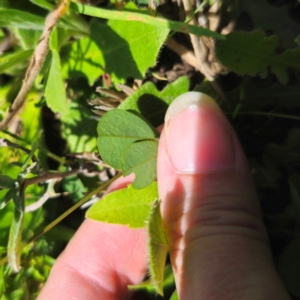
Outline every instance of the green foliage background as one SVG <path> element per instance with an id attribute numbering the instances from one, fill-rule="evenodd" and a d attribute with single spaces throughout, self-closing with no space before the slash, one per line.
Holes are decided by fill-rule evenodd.
<path id="1" fill-rule="evenodd" d="M 11 178 L 0 176 L 0 256 L 0 299 L 35 299 L 48 276 L 55 259 L 70 239 L 84 218 L 84 211 L 77 211 L 40 238 L 20 249 L 20 241 L 28 241 L 70 207 L 83 199 L 84 195 L 107 181 L 113 171 L 91 154 L 99 152 L 107 164 L 128 174 L 133 172 L 137 175 L 132 187 L 147 189 L 139 192 L 156 197 L 147 190 L 155 177 L 155 165 L 158 134 L 154 128 L 163 123 L 164 115 L 169 105 L 177 96 L 194 89 L 211 95 L 219 104 L 236 130 L 246 153 L 257 189 L 276 264 L 288 290 L 295 299 L 300 298 L 299 234 L 300 206 L 300 116 L 300 76 L 300 38 L 299 5 L 297 1 L 240 0 L 237 7 L 234 1 L 218 1 L 221 16 L 235 24 L 235 31 L 224 35 L 208 29 L 189 25 L 164 16 L 163 4 L 158 6 L 157 16 L 152 10 L 138 8 L 137 4 L 148 5 L 148 1 L 125 3 L 112 0 L 96 7 L 72 2 L 68 10 L 57 23 L 49 38 L 49 49 L 41 69 L 26 97 L 26 103 L 7 128 L 0 133 L 0 174 Z M 0 0 L 0 49 L 0 93 L 0 120 L 4 120 L 21 86 L 31 59 L 45 25 L 45 19 L 58 1 L 38 0 L 14 1 Z M 166 44 L 170 37 L 189 39 L 188 33 L 215 38 L 215 47 L 213 52 L 227 74 L 214 74 L 217 86 L 199 76 L 179 76 L 175 81 L 159 75 L 159 68 L 168 64 Z M 160 272 L 165 272 L 165 279 L 160 287 L 146 285 L 138 287 L 145 290 L 149 299 L 155 299 L 155 290 L 164 291 L 164 299 L 176 299 L 171 268 L 168 264 L 165 269 L 159 265 Z M 58 180 L 44 181 L 29 185 L 21 203 L 19 199 L 21 184 L 26 180 L 41 176 L 42 172 L 63 172 L 82 169 L 86 170 Z M 21 254 L 21 269 L 16 275 L 5 261 L 9 252 Z M 100 101 L 96 87 L 104 87 L 100 115 L 112 107 L 119 106 L 101 118 L 91 111 L 100 108 L 90 106 L 87 102 Z M 51 199 L 34 211 L 25 213 L 17 207 L 31 205 L 41 198 L 48 192 Z M 13 227 L 19 234 L 8 238 L 14 214 L 19 212 L 25 216 L 17 218 L 20 224 Z M 152 208 L 142 203 L 140 224 Z M 121 136 L 134 132 L 132 143 L 125 146 Z M 130 95 L 125 95 L 118 84 L 130 86 Z M 32 145 L 37 147 L 34 152 L 39 166 L 33 166 Z M 120 98 L 116 99 L 106 92 L 113 90 Z M 150 227 L 152 231 L 162 239 L 163 233 Z M 125 223 L 129 221 L 108 219 L 104 221 Z M 13 191 L 18 196 L 7 197 L 8 191 Z M 160 218 L 156 211 L 152 212 L 155 221 Z M 204 1 L 207 8 L 215 1 Z M 4 143 L 8 140 L 15 145 L 8 147 Z M 111 155 L 113 151 L 120 151 L 118 156 Z M 30 167 L 34 168 L 27 174 L 23 173 Z M 246 14 L 251 22 L 242 18 Z M 88 213 L 95 212 L 95 205 Z"/>

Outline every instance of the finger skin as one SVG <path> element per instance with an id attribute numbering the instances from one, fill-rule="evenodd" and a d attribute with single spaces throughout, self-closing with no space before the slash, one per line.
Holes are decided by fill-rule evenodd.
<path id="1" fill-rule="evenodd" d="M 262 220 L 258 202 L 244 155 L 238 140 L 231 127 L 227 124 L 231 133 L 234 150 L 234 165 L 228 169 L 198 174 L 183 174 L 175 171 L 170 156 L 166 139 L 166 125 L 160 139 L 157 165 L 159 192 L 162 203 L 162 215 L 170 246 L 170 255 L 175 277 L 176 285 L 180 300 L 202 299 L 206 300 L 253 299 L 276 299 L 281 300 L 290 299 L 277 274 L 273 265 L 266 232 Z M 185 133 L 193 135 L 193 127 Z M 180 121 L 180 126 L 184 126 L 187 119 Z M 200 156 L 206 155 L 198 152 Z"/>
<path id="2" fill-rule="evenodd" d="M 103 223 L 86 219 L 61 255 L 60 255 L 51 271 L 50 275 L 46 284 L 39 295 L 38 300 L 69 299 L 85 300 L 102 299 L 131 299 L 132 293 L 128 290 L 127 285 L 140 283 L 143 279 L 145 275 L 147 267 L 147 255 L 146 251 L 147 239 L 147 235 L 144 229 L 131 229 L 125 226 L 121 226 Z M 123 179 L 115 183 L 109 190 L 122 188 L 132 181 L 132 177 Z"/>

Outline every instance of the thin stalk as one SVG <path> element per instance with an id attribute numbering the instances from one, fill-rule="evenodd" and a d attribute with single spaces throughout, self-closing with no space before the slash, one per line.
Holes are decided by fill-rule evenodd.
<path id="1" fill-rule="evenodd" d="M 191 25 L 180 22 L 152 16 L 146 14 L 141 12 L 129 11 L 119 11 L 104 9 L 72 2 L 69 7 L 76 12 L 86 15 L 104 19 L 116 20 L 129 21 L 137 21 L 151 25 L 157 27 L 173 30 L 173 31 L 187 33 L 200 36 L 205 36 L 225 40 L 225 36 L 218 33 L 205 28 Z"/>
<path id="2" fill-rule="evenodd" d="M 52 222 L 49 224 L 40 232 L 26 242 L 22 243 L 21 249 L 23 249 L 30 244 L 47 232 L 50 230 L 60 222 L 74 211 L 81 206 L 86 202 L 92 197 L 109 186 L 111 183 L 123 175 L 122 174 L 121 172 L 115 176 L 97 188 L 86 195 L 83 199 L 78 202 L 65 212 Z M 0 260 L 0 266 L 5 263 L 7 262 L 7 257 L 4 257 L 4 258 Z"/>

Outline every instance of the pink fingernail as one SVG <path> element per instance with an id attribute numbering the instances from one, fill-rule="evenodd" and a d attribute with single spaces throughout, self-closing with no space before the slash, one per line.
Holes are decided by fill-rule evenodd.
<path id="1" fill-rule="evenodd" d="M 224 116 L 218 106 L 213 99 L 204 94 L 196 92 L 190 92 L 180 96 L 173 101 L 168 110 L 165 119 L 167 144 L 171 162 L 174 168 L 177 172 L 189 174 L 197 174 L 230 168 L 234 162 L 234 148 L 229 126 Z"/>

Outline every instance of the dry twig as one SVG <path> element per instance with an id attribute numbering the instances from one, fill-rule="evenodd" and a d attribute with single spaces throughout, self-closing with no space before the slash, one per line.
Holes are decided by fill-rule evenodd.
<path id="1" fill-rule="evenodd" d="M 59 20 L 64 14 L 69 6 L 70 0 L 60 0 L 58 5 L 47 17 L 45 22 L 45 26 L 42 34 L 36 47 L 32 57 L 28 68 L 21 88 L 18 94 L 13 103 L 9 109 L 8 113 L 4 119 L 0 123 L 0 130 L 2 130 L 9 125 L 9 124 L 18 111 L 19 111 L 25 102 L 26 96 L 33 84 L 35 79 L 39 72 L 42 66 L 49 49 L 49 38 L 52 31 L 54 27 Z"/>

